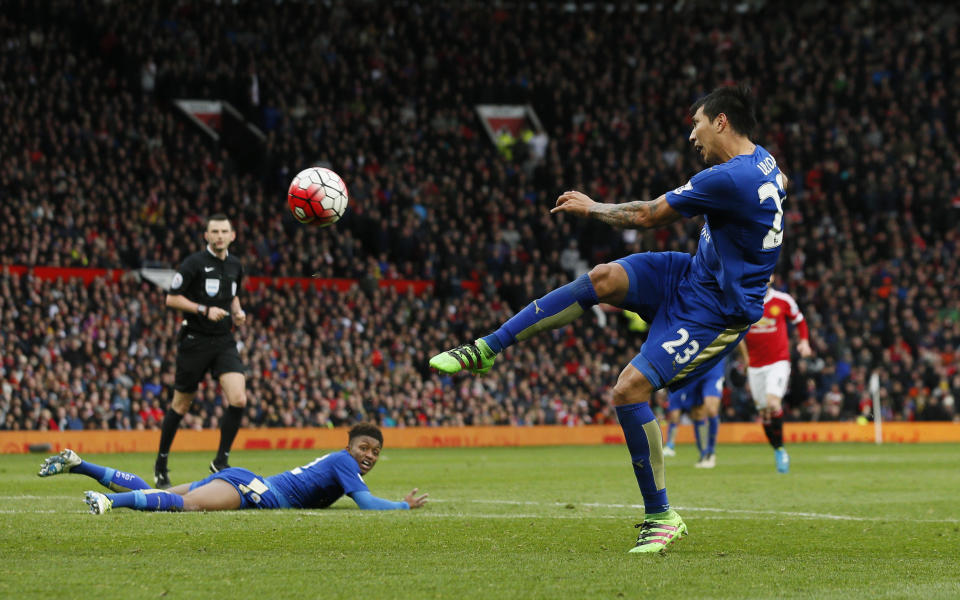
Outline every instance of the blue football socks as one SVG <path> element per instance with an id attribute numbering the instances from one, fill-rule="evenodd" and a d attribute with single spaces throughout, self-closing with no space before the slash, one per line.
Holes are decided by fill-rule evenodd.
<path id="1" fill-rule="evenodd" d="M 666 512 L 670 509 L 666 491 L 662 445 L 662 434 L 658 423 L 647 402 L 616 406 L 617 415 L 624 434 L 638 484 L 644 501 L 645 511 L 648 515 Z"/>
<path id="2" fill-rule="evenodd" d="M 702 458 L 707 455 L 708 427 L 706 418 L 694 421 L 694 429 L 697 447 L 699 451 L 699 456 Z"/>
<path id="3" fill-rule="evenodd" d="M 70 473 L 85 475 L 95 479 L 106 487 L 116 492 L 125 492 L 133 490 L 140 490 L 152 488 L 146 482 L 136 475 L 85 461 L 82 461 L 80 464 L 70 469 Z"/>
<path id="4" fill-rule="evenodd" d="M 715 453 L 716 444 L 720 419 L 719 416 L 708 417 L 708 438 L 706 451 L 708 455 Z"/>
<path id="5" fill-rule="evenodd" d="M 122 507 L 145 511 L 182 511 L 184 504 L 182 496 L 161 490 L 138 490 L 129 492 L 114 494 L 106 494 L 112 500 L 114 508 Z"/>
<path id="6" fill-rule="evenodd" d="M 598 303 L 599 299 L 587 273 L 572 282 L 550 292 L 541 298 L 535 300 L 513 316 L 494 333 L 482 338 L 494 353 L 498 353 L 518 341 L 522 341 L 542 331 L 558 328 L 570 323 L 582 314 L 584 310 Z"/>

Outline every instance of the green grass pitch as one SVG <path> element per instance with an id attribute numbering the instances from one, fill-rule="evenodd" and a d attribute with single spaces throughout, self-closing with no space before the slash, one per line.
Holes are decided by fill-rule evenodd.
<path id="1" fill-rule="evenodd" d="M 323 511 L 242 511 L 222 513 L 142 513 L 120 509 L 99 517 L 87 514 L 81 492 L 102 487 L 81 475 L 35 476 L 43 455 L 0 456 L 0 598 L 361 598 L 811 598 L 960 598 L 960 445 L 803 444 L 791 446 L 792 470 L 786 477 L 775 473 L 771 449 L 761 445 L 720 446 L 716 470 L 694 470 L 694 448 L 681 445 L 676 458 L 668 458 L 667 481 L 671 501 L 687 522 L 691 534 L 661 555 L 627 555 L 635 540 L 634 524 L 641 520 L 641 501 L 624 446 L 385 450 L 378 465 L 366 478 L 375 495 L 397 500 L 415 486 L 431 494 L 425 509 L 407 512 L 361 512 L 348 498 Z M 268 475 L 309 462 L 317 451 L 251 451 L 234 453 L 231 463 Z M 209 454 L 173 453 L 169 466 L 175 483 L 204 477 Z M 85 455 L 88 460 L 151 476 L 152 455 Z"/>

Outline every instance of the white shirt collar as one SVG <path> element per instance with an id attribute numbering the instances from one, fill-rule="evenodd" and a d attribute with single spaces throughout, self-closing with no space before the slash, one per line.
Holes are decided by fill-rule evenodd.
<path id="1" fill-rule="evenodd" d="M 215 258 L 219 259 L 211 248 L 209 244 L 207 244 L 206 248 L 209 253 Z M 228 250 L 225 252 L 224 261 L 227 256 L 229 256 L 229 252 Z"/>

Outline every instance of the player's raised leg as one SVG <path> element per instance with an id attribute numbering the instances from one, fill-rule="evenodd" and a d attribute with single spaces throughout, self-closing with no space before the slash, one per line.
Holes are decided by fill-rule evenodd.
<path id="1" fill-rule="evenodd" d="M 634 471 L 644 502 L 645 516 L 636 545 L 630 552 L 637 553 L 658 552 L 680 537 L 686 534 L 687 528 L 678 514 L 670 508 L 666 490 L 661 430 L 654 414 L 649 405 L 649 400 L 653 387 L 647 379 L 637 368 L 630 364 L 621 373 L 613 391 L 613 400 L 630 455 Z"/>
<path id="2" fill-rule="evenodd" d="M 72 449 L 65 449 L 60 453 L 47 458 L 42 465 L 38 475 L 44 477 L 65 473 L 85 475 L 96 480 L 109 489 L 118 492 L 147 489 L 151 488 L 146 482 L 136 475 L 82 460 Z"/>
<path id="3" fill-rule="evenodd" d="M 442 372 L 453 373 L 463 370 L 476 374 L 485 374 L 492 366 L 498 353 L 517 342 L 525 340 L 541 332 L 565 326 L 575 320 L 588 308 L 600 302 L 618 304 L 626 295 L 629 288 L 629 280 L 623 267 L 615 262 L 595 266 L 590 272 L 532 302 L 512 317 L 493 333 L 475 341 L 438 354 L 430 359 L 430 366 Z"/>

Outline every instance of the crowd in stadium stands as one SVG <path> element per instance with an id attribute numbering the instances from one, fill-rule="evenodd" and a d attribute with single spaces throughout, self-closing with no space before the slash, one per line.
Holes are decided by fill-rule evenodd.
<path id="1" fill-rule="evenodd" d="M 815 358 L 794 362 L 788 418 L 831 421 L 870 413 L 866 380 L 877 371 L 888 419 L 951 419 L 960 388 L 960 151 L 960 15 L 954 5 L 772 3 L 760 13 L 713 13 L 708 21 L 683 12 L 566 12 L 560 4 L 529 5 L 346 3 L 214 4 L 186 2 L 8 2 L 0 18 L 0 155 L 0 270 L 2 265 L 110 267 L 174 266 L 197 247 L 204 216 L 221 210 L 234 217 L 239 239 L 231 248 L 252 275 L 433 279 L 434 294 L 418 297 L 365 290 L 305 297 L 266 288 L 244 298 L 254 318 L 242 334 L 249 367 L 250 425 L 336 425 L 366 417 L 388 424 L 607 422 L 607 390 L 640 342 L 615 312 L 605 326 L 588 314 L 573 328 L 521 345 L 487 379 L 441 378 L 424 370 L 426 357 L 456 341 L 486 333 L 514 310 L 590 265 L 644 249 L 694 251 L 700 223 L 688 220 L 655 232 L 614 232 L 606 226 L 547 214 L 558 192 L 575 187 L 609 201 L 655 197 L 703 167 L 688 147 L 686 109 L 694 99 L 720 83 L 752 83 L 760 100 L 761 141 L 790 177 L 784 249 L 778 273 L 809 321 Z M 163 309 L 162 294 L 143 283 L 52 283 L 2 274 L 0 427 L 153 427 L 169 397 L 176 317 Z M 262 160 L 249 172 L 170 109 L 170 100 L 179 97 L 229 99 L 267 134 Z M 296 170 L 323 160 L 349 183 L 352 210 L 332 229 L 318 230 L 293 224 L 283 204 L 286 185 Z M 545 148 L 518 142 L 508 159 L 487 139 L 472 107 L 481 102 L 530 103 L 550 138 Z M 727 419 L 749 419 L 752 412 L 739 369 L 732 367 L 725 407 Z M 209 384 L 189 427 L 217 426 L 217 391 Z M 463 280 L 479 280 L 485 303 L 461 290 Z"/>
<path id="2" fill-rule="evenodd" d="M 358 284 L 349 291 L 261 287 L 244 296 L 250 324 L 240 334 L 241 355 L 249 368 L 247 426 L 336 426 L 369 419 L 385 426 L 491 424 L 577 424 L 614 422 L 608 396 L 619 369 L 631 358 L 642 338 L 618 312 L 587 316 L 575 324 L 508 351 L 509 368 L 496 369 L 485 378 L 440 377 L 426 368 L 427 357 L 449 338 L 468 336 L 510 313 L 509 305 L 494 296 L 445 297 L 430 293 L 399 293 L 391 288 L 361 288 Z M 99 280 L 89 285 L 6 274 L 0 276 L 3 373 L 0 413 L 3 429 L 157 428 L 172 385 L 177 315 L 162 308 L 162 291 L 131 274 L 115 284 Z M 870 412 L 865 386 L 866 369 L 843 360 L 800 361 L 791 393 L 794 418 L 809 420 L 836 420 Z M 891 419 L 950 419 L 953 409 L 942 400 L 960 394 L 960 375 L 940 379 L 935 367 L 922 372 L 930 381 L 914 380 L 909 351 L 903 348 L 882 382 Z M 208 377 L 185 427 L 218 427 L 223 402 L 214 382 Z M 731 362 L 725 419 L 742 420 L 752 416 L 741 365 Z"/>
<path id="3" fill-rule="evenodd" d="M 445 341 L 505 315 L 507 305 L 494 298 L 486 305 L 467 297 L 456 299 L 400 293 L 390 288 L 363 291 L 358 285 L 349 291 L 263 287 L 248 293 L 245 303 L 250 320 L 239 336 L 242 357 L 249 368 L 247 426 L 333 426 L 369 419 L 386 426 L 611 422 L 608 393 L 616 372 L 610 369 L 630 359 L 637 336 L 617 327 L 600 328 L 592 319 L 511 352 L 511 366 L 488 378 L 442 378 L 430 373 L 425 364 L 432 350 Z M 173 380 L 174 342 L 178 317 L 162 308 L 162 292 L 132 275 L 117 283 L 62 283 L 25 276 L 0 275 L 0 305 L 3 309 L 3 427 L 9 429 L 155 428 Z M 208 378 L 187 427 L 216 427 L 222 411 L 215 383 Z"/>

